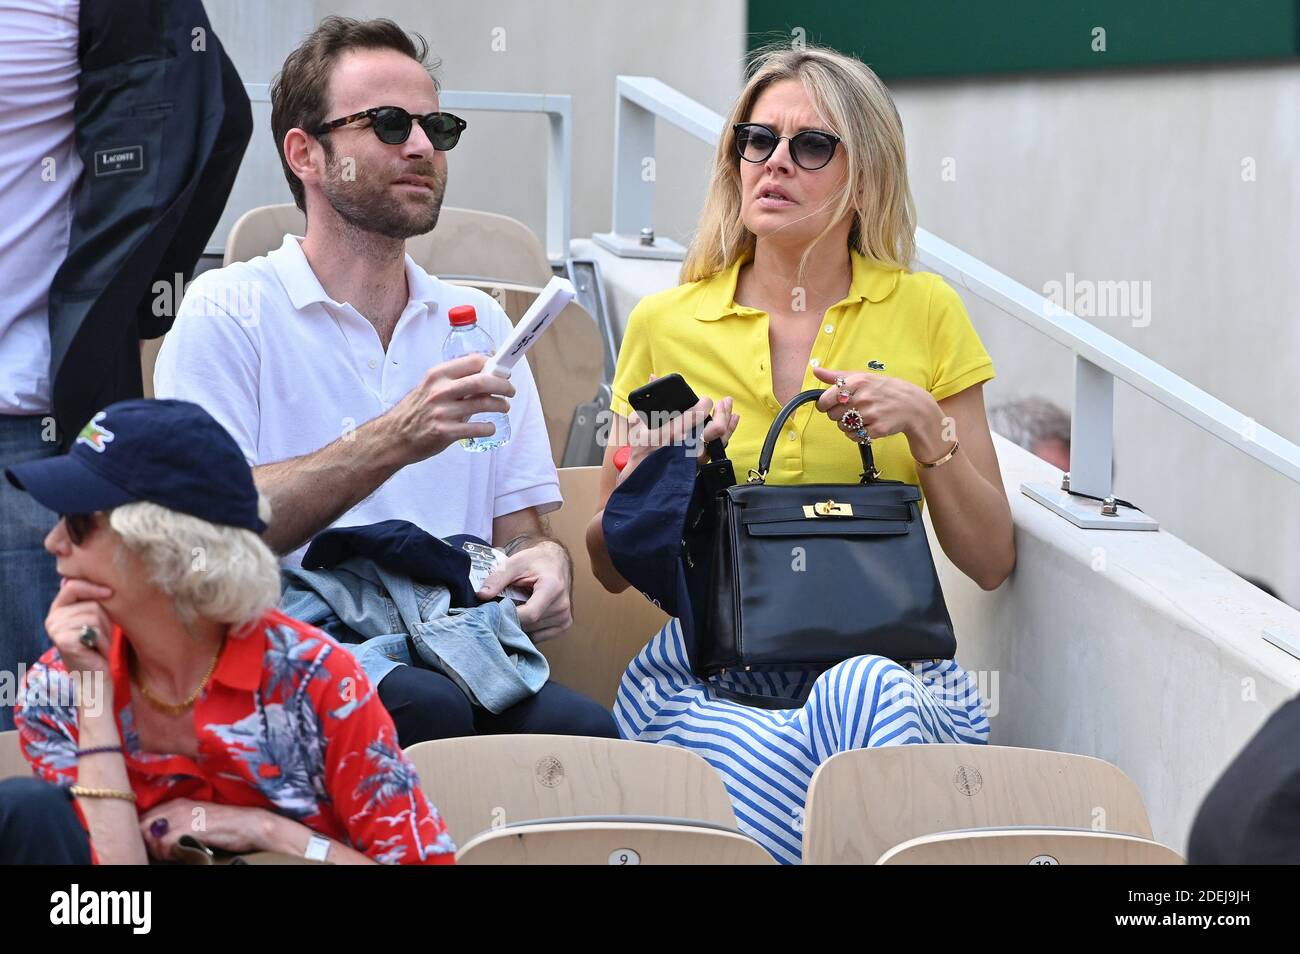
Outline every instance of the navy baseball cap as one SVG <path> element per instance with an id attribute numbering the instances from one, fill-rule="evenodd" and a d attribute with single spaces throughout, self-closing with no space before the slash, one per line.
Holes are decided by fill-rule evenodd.
<path id="1" fill-rule="evenodd" d="M 31 494 L 39 503 L 59 514 L 83 514 L 111 509 L 131 502 L 146 501 L 217 524 L 264 532 L 267 526 L 258 516 L 258 495 L 249 466 L 233 437 L 206 411 L 195 403 L 177 400 L 136 399 L 116 403 L 96 413 L 80 431 L 67 454 L 22 462 L 4 471 L 11 484 Z"/>
<path id="2" fill-rule="evenodd" d="M 685 527 L 696 484 L 697 460 L 683 444 L 672 444 L 657 449 L 649 455 L 611 493 L 603 512 L 602 526 L 607 552 L 614 567 L 626 581 L 670 615 L 679 618 L 685 627 L 694 614 L 682 558 Z"/>

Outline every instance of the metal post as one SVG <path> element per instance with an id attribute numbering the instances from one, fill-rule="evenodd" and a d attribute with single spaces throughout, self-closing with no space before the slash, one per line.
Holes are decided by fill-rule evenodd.
<path id="1" fill-rule="evenodd" d="M 1076 353 L 1074 408 L 1071 423 L 1070 490 L 1104 499 L 1112 495 L 1113 432 L 1113 404 L 1114 376 Z"/>
<path id="2" fill-rule="evenodd" d="M 619 76 L 616 81 L 615 151 L 612 232 L 593 234 L 595 244 L 622 257 L 681 260 L 686 250 L 678 243 L 655 233 L 653 218 L 654 183 L 656 178 L 654 130 L 656 118 L 661 118 L 704 142 L 717 143 L 724 119 L 653 77 Z"/>
<path id="3" fill-rule="evenodd" d="M 1022 483 L 1021 491 L 1079 527 L 1087 529 L 1153 530 L 1160 528 L 1157 521 L 1140 511 L 1118 505 L 1112 495 L 1114 375 L 1075 352 L 1075 392 L 1071 428 L 1070 471 L 1059 488 L 1045 483 Z"/>
<path id="4" fill-rule="evenodd" d="M 639 235 L 641 228 L 652 225 L 654 189 L 653 162 L 655 154 L 655 118 L 653 114 L 625 97 L 619 96 L 616 115 L 615 134 L 613 216 L 614 232 L 625 235 Z"/>
<path id="5" fill-rule="evenodd" d="M 572 124 L 569 97 L 549 97 L 547 115 L 550 135 L 549 140 L 547 170 L 546 240 L 547 254 L 553 264 L 560 264 L 570 256 L 571 214 Z"/>
<path id="6" fill-rule="evenodd" d="M 598 245 L 622 257 L 661 259 L 682 259 L 684 251 L 678 243 L 659 237 L 653 237 L 653 212 L 656 171 L 655 164 L 655 114 L 626 96 L 620 87 L 616 96 L 613 208 L 612 212 L 613 230 L 609 233 L 596 233 L 592 238 Z M 646 244 L 642 239 L 644 229 L 651 229 L 651 241 Z"/>

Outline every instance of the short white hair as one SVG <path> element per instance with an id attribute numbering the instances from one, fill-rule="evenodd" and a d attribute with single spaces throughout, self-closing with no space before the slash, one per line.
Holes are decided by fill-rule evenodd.
<path id="1" fill-rule="evenodd" d="M 217 524 L 149 502 L 134 502 L 110 510 L 109 523 L 128 550 L 141 558 L 149 570 L 151 582 L 174 601 L 178 617 L 187 624 L 204 619 L 239 626 L 257 619 L 278 604 L 281 595 L 279 564 L 267 545 L 251 530 Z M 270 523 L 270 502 L 259 492 L 258 515 L 265 522 Z"/>
<path id="2" fill-rule="evenodd" d="M 991 429 L 1021 447 L 1032 452 L 1039 441 L 1052 440 L 1061 442 L 1068 448 L 1071 443 L 1071 420 L 1069 412 L 1043 397 L 1028 397 L 993 405 L 987 413 Z"/>

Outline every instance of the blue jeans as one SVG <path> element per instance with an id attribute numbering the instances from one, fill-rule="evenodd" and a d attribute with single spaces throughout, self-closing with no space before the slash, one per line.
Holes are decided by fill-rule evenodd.
<path id="1" fill-rule="evenodd" d="M 54 557 L 45 551 L 42 541 L 57 521 L 57 516 L 37 503 L 29 494 L 16 488 L 6 479 L 0 478 L 0 671 L 12 673 L 15 680 L 20 676 L 19 664 L 32 665 L 50 646 L 43 623 L 58 589 Z M 42 440 L 44 416 L 0 416 L 0 470 L 29 459 L 55 455 L 60 451 L 56 442 Z M 12 699 L 0 700 L 0 732 L 14 728 Z"/>

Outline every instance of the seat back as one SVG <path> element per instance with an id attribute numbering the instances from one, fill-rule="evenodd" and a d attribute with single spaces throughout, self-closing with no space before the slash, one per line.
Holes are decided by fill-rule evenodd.
<path id="1" fill-rule="evenodd" d="M 893 846 L 917 837 L 945 831 L 1025 825 L 1101 830 L 1151 838 L 1149 819 L 1136 786 L 1120 769 L 1100 759 L 1052 751 L 985 745 L 925 744 L 855 750 L 835 755 L 820 766 L 811 783 L 805 813 L 804 862 L 814 864 L 871 864 Z"/>
<path id="2" fill-rule="evenodd" d="M 1155 841 L 1112 832 L 1030 828 L 1026 829 L 994 829 L 937 833 L 909 840 L 886 851 L 876 864 L 947 865 L 1177 865 L 1186 863 L 1179 853 Z"/>
<path id="3" fill-rule="evenodd" d="M 735 817 L 720 777 L 702 757 L 681 748 L 621 740 L 551 735 L 498 735 L 419 742 L 405 751 L 418 770 L 423 790 L 443 816 L 454 839 L 462 845 L 481 832 L 527 821 L 598 815 L 644 816 L 689 819 L 735 828 Z"/>
<path id="4" fill-rule="evenodd" d="M 304 235 L 306 226 L 305 215 L 292 204 L 274 204 L 251 209 L 239 217 L 228 233 L 222 265 L 226 266 L 265 255 L 281 245 L 286 234 Z"/>
<path id="5" fill-rule="evenodd" d="M 459 864 L 484 865 L 770 865 L 776 862 L 757 842 L 738 832 L 676 824 L 660 824 L 644 822 L 575 822 L 527 825 L 484 832 L 467 843 L 456 856 Z"/>
<path id="6" fill-rule="evenodd" d="M 600 467 L 563 468 L 559 472 L 564 507 L 548 516 L 552 535 L 567 547 L 574 563 L 574 582 L 572 595 L 573 629 L 561 636 L 538 646 L 551 664 L 551 678 L 612 708 L 626 666 L 670 618 L 632 587 L 618 594 L 609 593 L 594 577 L 584 538 L 598 501 Z"/>
<path id="7" fill-rule="evenodd" d="M 429 272 L 445 279 L 466 278 L 506 281 L 527 285 L 544 286 L 553 275 L 551 264 L 541 240 L 523 223 L 509 216 L 465 208 L 443 207 L 435 230 L 408 240 L 407 251 L 415 261 Z"/>
<path id="8" fill-rule="evenodd" d="M 443 206 L 436 228 L 430 232 L 407 240 L 407 253 L 428 272 L 442 278 L 465 277 L 543 286 L 551 278 L 552 270 L 542 242 L 526 225 L 510 217 L 483 211 Z M 276 204 L 251 209 L 238 219 L 228 234 L 223 264 L 227 265 L 261 256 L 280 246 L 286 234 L 304 235 L 306 226 L 305 215 L 292 204 Z"/>
<path id="9" fill-rule="evenodd" d="M 19 736 L 18 731 L 10 731 L 0 732 L 0 780 L 13 777 L 26 777 L 32 774 L 30 765 L 22 754 L 19 744 Z"/>

